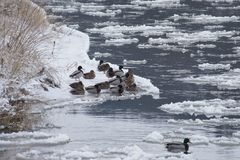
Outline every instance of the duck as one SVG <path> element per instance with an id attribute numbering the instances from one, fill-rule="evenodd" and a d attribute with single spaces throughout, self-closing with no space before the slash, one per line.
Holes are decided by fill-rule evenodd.
<path id="1" fill-rule="evenodd" d="M 122 71 L 123 67 L 121 64 L 119 67 L 119 70 L 114 71 L 115 75 L 116 76 L 120 76 L 120 77 L 124 76 L 124 72 L 123 69 Z"/>
<path id="2" fill-rule="evenodd" d="M 84 94 L 85 92 L 83 83 L 80 81 L 78 82 L 71 83 L 69 86 L 73 89 L 70 91 L 72 94 Z"/>
<path id="3" fill-rule="evenodd" d="M 84 89 L 89 93 L 94 94 L 99 94 L 101 91 L 100 87 L 98 86 L 100 85 L 95 85 L 93 86 L 89 86 Z"/>
<path id="4" fill-rule="evenodd" d="M 98 85 L 100 89 L 109 89 L 110 87 L 110 83 L 107 81 L 99 83 L 95 84 Z"/>
<path id="5" fill-rule="evenodd" d="M 103 59 L 102 61 L 101 59 L 98 66 L 98 70 L 101 71 L 102 71 L 106 72 L 110 67 L 111 66 L 107 63 L 104 63 Z"/>
<path id="6" fill-rule="evenodd" d="M 166 145 L 166 149 L 167 147 L 168 151 L 173 152 L 184 152 L 186 154 L 188 153 L 189 147 L 188 143 L 191 143 L 189 138 L 185 138 L 183 142 L 184 143 L 167 143 Z"/>
<path id="7" fill-rule="evenodd" d="M 109 81 L 107 81 L 111 84 L 109 85 L 116 85 L 123 84 L 123 82 L 124 82 L 120 76 L 116 76 L 116 78 L 112 79 Z"/>
<path id="8" fill-rule="evenodd" d="M 109 78 L 111 78 L 115 76 L 115 72 L 114 72 L 112 67 L 110 67 L 106 73 L 106 76 Z"/>
<path id="9" fill-rule="evenodd" d="M 83 76 L 82 66 L 78 66 L 78 69 L 72 73 L 69 77 L 72 78 L 77 79 L 81 79 L 79 78 Z"/>
<path id="10" fill-rule="evenodd" d="M 133 83 L 129 85 L 126 85 L 126 89 L 125 87 L 126 91 L 132 92 L 136 92 L 137 90 L 137 85 L 134 83 Z"/>
<path id="11" fill-rule="evenodd" d="M 117 85 L 119 86 L 110 87 L 110 89 L 111 93 L 119 95 L 123 95 L 122 94 L 124 91 L 124 87 L 121 85 Z"/>
<path id="12" fill-rule="evenodd" d="M 124 80 L 124 81 L 128 87 L 129 86 L 132 85 L 134 82 L 134 78 L 132 70 L 128 69 L 130 70 L 126 73 L 124 77 L 125 77 Z"/>
<path id="13" fill-rule="evenodd" d="M 90 72 L 86 73 L 83 74 L 83 78 L 86 79 L 94 79 L 96 76 L 94 71 L 92 69 Z"/>

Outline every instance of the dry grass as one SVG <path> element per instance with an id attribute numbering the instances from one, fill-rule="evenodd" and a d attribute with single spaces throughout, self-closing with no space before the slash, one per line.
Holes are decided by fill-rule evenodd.
<path id="1" fill-rule="evenodd" d="M 46 28 L 48 27 L 48 23 L 46 17 L 45 12 L 40 8 L 29 0 L 0 0 L 0 42 L 1 40 L 0 47 L 0 64 L 1 68 L 0 73 L 4 74 L 6 79 L 25 80 L 32 78 L 43 66 L 42 57 L 42 51 L 38 48 L 50 37 L 46 32 Z"/>

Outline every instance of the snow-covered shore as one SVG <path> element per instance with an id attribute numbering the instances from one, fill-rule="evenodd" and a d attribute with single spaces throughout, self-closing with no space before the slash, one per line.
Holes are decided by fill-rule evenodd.
<path id="1" fill-rule="evenodd" d="M 109 80 L 103 72 L 98 72 L 97 67 L 100 62 L 94 59 L 91 60 L 87 54 L 90 44 L 89 36 L 86 34 L 76 30 L 69 28 L 65 26 L 54 28 L 55 29 L 54 33 L 55 37 L 48 42 L 44 47 L 48 49 L 46 53 L 48 58 L 51 54 L 51 58 L 48 61 L 49 67 L 54 70 L 54 76 L 60 85 L 60 88 L 53 88 L 49 87 L 47 92 L 45 91 L 38 85 L 35 84 L 39 81 L 35 79 L 25 86 L 25 87 L 33 93 L 35 98 L 41 99 L 41 101 L 50 102 L 46 108 L 48 108 L 71 104 L 81 104 L 92 103 L 94 104 L 103 102 L 107 100 L 115 100 L 124 99 L 135 98 L 139 97 L 143 95 L 150 95 L 154 98 L 159 98 L 159 89 L 153 85 L 149 79 L 143 78 L 139 76 L 135 75 L 135 82 L 139 88 L 138 93 L 134 94 L 128 92 L 124 92 L 123 96 L 116 96 L 110 94 L 109 90 L 102 90 L 100 96 L 93 95 L 86 92 L 85 95 L 72 95 L 70 92 L 71 88 L 69 84 L 77 81 L 68 77 L 79 65 L 83 66 L 84 72 L 89 72 L 90 70 L 94 70 L 96 74 L 96 78 L 91 80 L 81 79 L 85 87 Z M 118 65 L 110 64 L 114 69 L 118 69 Z M 53 54 L 52 53 L 53 43 L 55 42 Z"/>

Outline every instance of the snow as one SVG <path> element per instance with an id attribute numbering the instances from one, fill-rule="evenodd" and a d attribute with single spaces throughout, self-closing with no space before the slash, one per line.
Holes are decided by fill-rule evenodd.
<path id="1" fill-rule="evenodd" d="M 219 69 L 226 70 L 230 70 L 231 66 L 230 64 L 217 64 L 203 63 L 204 64 L 199 64 L 198 67 L 200 70 L 215 70 Z"/>
<path id="2" fill-rule="evenodd" d="M 186 113 L 198 115 L 215 116 L 234 115 L 238 115 L 240 112 L 240 108 L 238 107 L 239 103 L 238 101 L 230 99 L 225 100 L 217 99 L 213 99 L 211 100 L 191 101 L 187 101 L 179 102 L 175 103 L 165 104 L 159 107 L 159 109 L 172 113 L 178 114 L 181 113 Z"/>
<path id="3" fill-rule="evenodd" d="M 70 139 L 67 135 L 63 134 L 59 134 L 53 135 L 55 134 L 50 134 L 42 132 L 38 132 L 36 131 L 34 132 L 21 132 L 5 134 L 0 134 L 0 144 L 1 148 L 5 147 L 9 147 L 18 145 L 19 146 L 32 145 L 36 146 L 43 145 L 56 145 L 68 143 L 70 140 Z"/>

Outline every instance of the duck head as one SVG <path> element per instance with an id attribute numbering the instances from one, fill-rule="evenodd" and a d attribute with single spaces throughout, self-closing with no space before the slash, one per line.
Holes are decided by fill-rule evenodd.
<path id="1" fill-rule="evenodd" d="M 78 66 L 78 70 L 82 70 L 82 66 Z"/>
<path id="2" fill-rule="evenodd" d="M 111 66 L 108 71 L 111 72 L 113 72 L 113 68 Z"/>
<path id="3" fill-rule="evenodd" d="M 183 142 L 184 144 L 191 143 L 189 138 L 185 138 Z"/>
<path id="4" fill-rule="evenodd" d="M 99 61 L 99 65 L 103 64 L 103 62 L 105 61 L 101 60 Z"/>
<path id="5" fill-rule="evenodd" d="M 123 68 L 123 66 L 121 65 L 119 65 L 119 70 L 122 70 Z"/>

